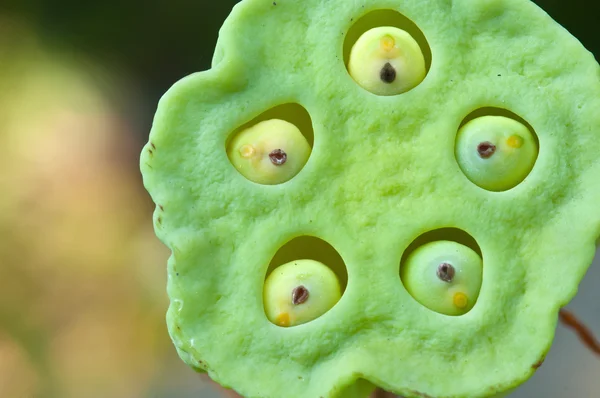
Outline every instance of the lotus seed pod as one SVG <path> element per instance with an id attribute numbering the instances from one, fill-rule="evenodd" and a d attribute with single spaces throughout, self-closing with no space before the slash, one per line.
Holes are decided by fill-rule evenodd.
<path id="1" fill-rule="evenodd" d="M 156 204 L 154 224 L 157 235 L 173 252 L 168 264 L 168 291 L 171 302 L 167 316 L 168 331 L 184 362 L 246 397 L 364 398 L 373 384 L 404 397 L 475 398 L 503 393 L 519 386 L 533 374 L 551 346 L 560 308 L 570 301 L 592 260 L 600 229 L 600 112 L 600 73 L 597 61 L 580 43 L 529 0 L 326 0 L 281 1 L 245 0 L 237 4 L 220 31 L 213 69 L 189 76 L 174 85 L 161 100 L 140 163 L 145 185 Z M 340 280 L 342 298 L 322 316 L 296 327 L 278 327 L 265 299 L 266 277 L 274 265 L 312 258 L 330 267 Z M 373 95 L 348 74 L 351 48 L 362 35 L 366 50 L 351 65 L 365 64 L 375 86 L 389 88 L 407 81 L 398 63 L 394 82 L 383 57 L 368 51 L 381 45 L 381 38 L 369 40 L 372 28 L 382 28 L 399 48 L 418 49 L 388 27 L 409 32 L 428 62 L 427 78 L 413 90 L 394 96 Z M 283 184 L 275 185 L 299 171 L 283 172 L 298 152 L 308 154 L 295 139 L 291 149 L 278 145 L 261 148 L 263 165 L 277 174 L 257 184 L 242 180 L 272 175 L 250 162 L 240 169 L 236 163 L 252 140 L 231 146 L 247 127 L 260 136 L 258 121 L 275 119 L 290 122 L 315 145 L 301 172 Z M 430 243 L 439 240 L 478 249 L 484 265 L 470 253 L 446 258 L 427 274 L 435 288 L 430 293 L 436 304 L 424 305 L 423 284 L 410 282 L 413 266 L 416 275 L 427 268 Z M 283 283 L 272 283 L 274 295 L 287 300 L 311 300 L 314 294 Z M 465 141 L 466 155 L 459 154 L 463 137 L 479 124 L 489 126 Z M 322 245 L 293 244 L 306 236 L 326 242 Z M 452 305 L 468 312 L 458 316 L 447 315 Z M 268 143 L 275 141 L 275 131 L 266 127 Z M 319 247 L 331 248 L 335 255 L 321 253 Z M 477 267 L 482 267 L 481 283 L 476 282 Z M 464 167 L 469 160 L 485 167 Z"/>
<path id="2" fill-rule="evenodd" d="M 487 116 L 477 118 L 467 123 L 459 130 L 456 142 L 456 158 L 462 170 L 471 181 L 482 188 L 492 191 L 503 191 L 512 188 L 521 182 L 529 173 L 533 167 L 538 153 L 537 143 L 533 134 L 526 126 L 515 120 L 500 116 Z"/>
<path id="3" fill-rule="evenodd" d="M 352 48 L 348 65 L 349 73 L 358 84 L 367 90 L 377 95 L 388 96 L 404 93 L 418 85 L 424 78 L 426 73 L 425 60 L 421 49 L 413 37 L 405 31 L 394 27 L 380 27 L 374 28 L 363 34 Z"/>
<path id="4" fill-rule="evenodd" d="M 429 243 L 418 248 L 409 256 L 401 271 L 403 283 L 411 295 L 419 302 L 431 310 L 448 315 L 461 315 L 471 310 L 478 297 L 482 281 L 482 260 L 477 253 L 468 247 L 452 241 L 438 241 Z"/>
<path id="5" fill-rule="evenodd" d="M 261 122 L 240 132 L 229 143 L 227 151 L 230 161 L 243 176 L 256 183 L 269 185 L 282 183 L 291 179 L 301 170 L 308 160 L 311 150 L 307 140 L 296 126 L 284 120 L 273 119 Z"/>
<path id="6" fill-rule="evenodd" d="M 334 272 L 321 263 L 313 260 L 298 260 L 280 266 L 273 271 L 265 281 L 264 296 L 265 312 L 270 321 L 279 326 L 286 327 L 299 325 L 313 320 L 324 314 L 336 304 L 342 295 L 338 279 Z"/>

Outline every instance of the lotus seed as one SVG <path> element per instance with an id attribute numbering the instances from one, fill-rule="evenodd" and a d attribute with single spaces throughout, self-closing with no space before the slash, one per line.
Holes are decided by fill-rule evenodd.
<path id="1" fill-rule="evenodd" d="M 339 300 L 341 296 L 341 288 L 336 274 L 325 265 L 317 261 L 305 259 L 290 262 L 276 268 L 265 281 L 263 299 L 267 318 L 276 325 L 283 327 L 295 326 L 309 322 L 321 316 L 331 309 Z"/>
<path id="2" fill-rule="evenodd" d="M 537 158 L 538 149 L 535 137 L 528 127 L 513 119 L 501 116 L 485 116 L 471 120 L 460 129 L 457 135 L 455 153 L 458 164 L 467 178 L 480 187 L 492 191 L 503 191 L 514 187 L 520 183 L 531 171 Z"/>
<path id="3" fill-rule="evenodd" d="M 425 60 L 419 45 L 410 34 L 403 30 L 393 27 L 377 27 L 368 31 L 361 36 L 351 50 L 348 68 L 350 75 L 363 88 L 377 95 L 388 96 L 400 94 L 410 90 L 416 86 L 424 79 L 426 72 Z"/>
<path id="4" fill-rule="evenodd" d="M 299 173 L 308 160 L 311 150 L 309 143 L 296 126 L 286 121 L 278 119 L 270 119 L 245 129 L 231 139 L 227 149 L 228 156 L 232 164 L 240 173 L 251 181 L 261 184 L 270 185 L 283 183 L 289 180 Z"/>
<path id="5" fill-rule="evenodd" d="M 405 287 L 415 300 L 431 310 L 447 315 L 461 315 L 469 311 L 475 303 L 478 296 L 482 281 L 482 258 L 474 251 L 468 247 L 453 241 L 434 241 L 421 246 L 414 250 L 408 257 L 401 269 L 401 277 Z"/>

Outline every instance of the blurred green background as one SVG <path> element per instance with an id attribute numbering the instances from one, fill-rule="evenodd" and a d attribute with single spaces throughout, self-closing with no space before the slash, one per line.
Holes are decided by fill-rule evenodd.
<path id="1" fill-rule="evenodd" d="M 164 316 L 168 303 L 165 291 L 167 251 L 153 235 L 151 216 L 154 207 L 142 186 L 137 164 L 140 150 L 147 137 L 158 98 L 176 81 L 190 73 L 208 68 L 219 29 L 236 0 L 207 1 L 159 0 L 140 1 L 4 0 L 0 1 L 0 253 L 0 397 L 158 398 L 219 397 L 226 392 L 188 369 L 177 356 L 167 335 Z M 512 397 L 576 397 L 591 398 L 600 396 L 600 362 L 566 329 L 559 326 L 554 346 L 544 366 Z M 600 53 L 599 6 L 586 0 L 537 2 L 598 57 Z M 600 335 L 600 256 L 599 254 L 570 306 L 596 333 Z"/>

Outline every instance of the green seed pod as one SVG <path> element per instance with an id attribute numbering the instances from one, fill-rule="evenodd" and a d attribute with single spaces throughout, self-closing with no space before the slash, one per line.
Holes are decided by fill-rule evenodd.
<path id="1" fill-rule="evenodd" d="M 339 282 L 334 272 L 322 263 L 312 260 L 298 260 L 280 266 L 273 271 L 265 281 L 264 292 L 264 302 L 266 314 L 270 321 L 279 326 L 286 327 L 299 325 L 312 321 L 325 313 L 337 303 L 341 296 L 341 290 Z"/>
<path id="2" fill-rule="evenodd" d="M 173 253 L 168 263 L 168 292 L 171 300 L 167 320 L 170 335 L 183 361 L 246 397 L 277 398 L 364 398 L 370 382 L 402 396 L 480 398 L 516 388 L 533 374 L 551 346 L 559 309 L 573 297 L 593 258 L 596 239 L 600 233 L 600 136 L 600 83 L 598 62 L 582 45 L 529 0 L 374 0 L 370 1 L 324 0 L 285 1 L 245 0 L 238 3 L 221 30 L 213 69 L 180 80 L 161 98 L 150 136 L 140 160 L 145 185 L 156 204 L 155 231 Z M 447 316 L 416 303 L 399 276 L 403 253 L 422 235 L 458 229 L 471 236 L 486 258 L 480 292 L 463 283 L 467 305 L 477 302 L 464 316 Z M 322 259 L 317 250 L 308 246 L 290 247 L 295 237 L 316 235 L 335 250 L 346 266 L 344 277 L 330 264 L 345 285 L 343 298 L 323 317 L 296 327 L 276 327 L 265 315 L 265 280 L 271 259 Z M 349 39 L 376 26 L 377 19 L 389 26 L 405 27 L 432 58 L 426 81 L 407 94 L 382 98 L 360 88 L 348 74 Z M 456 163 L 457 126 L 472 115 L 486 115 L 490 107 L 518 115 L 537 138 L 539 157 L 522 156 L 507 183 L 500 169 L 477 169 L 494 190 L 518 183 L 518 187 L 497 195 L 474 185 Z M 272 187 L 240 182 L 239 167 L 228 160 L 235 133 L 259 115 L 290 121 L 316 143 L 306 167 L 288 183 Z M 518 174 L 535 160 L 535 166 L 523 181 Z M 482 146 L 482 156 L 508 156 Z M 525 146 L 531 139 L 522 128 L 517 128 Z M 426 239 L 462 242 L 457 236 Z M 309 115 L 287 114 L 287 110 L 300 108 Z M 448 280 L 452 271 L 444 267 L 439 274 Z M 264 173 L 249 167 L 248 176 Z M 303 131 L 308 118 L 313 130 Z"/>
<path id="3" fill-rule="evenodd" d="M 472 309 L 478 297 L 482 281 L 482 260 L 476 252 L 464 245 L 450 241 L 436 241 L 424 245 L 416 249 L 407 259 L 401 270 L 402 280 L 407 290 L 418 302 L 432 310 L 447 315 L 460 315 L 464 314 Z"/>
<path id="4" fill-rule="evenodd" d="M 459 130 L 456 141 L 456 158 L 461 169 L 472 182 L 485 189 L 492 191 L 503 191 L 512 188 L 521 182 L 531 171 L 537 158 L 538 150 L 534 134 L 523 124 L 510 118 L 499 116 L 483 116 L 470 121 Z"/>
<path id="5" fill-rule="evenodd" d="M 352 48 L 348 66 L 349 73 L 358 84 L 367 90 L 377 95 L 388 96 L 404 93 L 421 83 L 425 76 L 426 72 L 425 62 L 422 50 L 412 36 L 405 31 L 394 27 L 378 27 L 370 30 L 363 34 Z"/>
<path id="6" fill-rule="evenodd" d="M 291 179 L 301 170 L 308 160 L 311 150 L 307 140 L 296 126 L 284 120 L 272 119 L 257 124 L 242 131 L 233 137 L 227 148 L 227 153 L 231 162 L 243 176 L 256 183 L 270 185 L 283 183 Z"/>

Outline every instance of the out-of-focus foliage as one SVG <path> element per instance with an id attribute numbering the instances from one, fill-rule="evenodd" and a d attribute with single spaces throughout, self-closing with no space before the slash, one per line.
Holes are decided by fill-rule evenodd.
<path id="1" fill-rule="evenodd" d="M 171 349 L 164 325 L 165 298 L 163 276 L 167 250 L 155 240 L 150 226 L 149 205 L 136 172 L 125 160 L 132 147 L 127 122 L 116 114 L 97 84 L 114 84 L 91 65 L 71 54 L 45 49 L 24 25 L 3 18 L 0 46 L 0 280 L 0 395 L 4 397 L 131 397 L 140 396 L 161 369 L 159 357 Z"/>
<path id="2" fill-rule="evenodd" d="M 143 105 L 145 137 L 157 100 L 175 81 L 188 74 L 209 68 L 210 62 L 220 26 L 237 0 L 199 1 L 175 0 L 123 1 L 115 0 L 93 1 L 69 0 L 1 0 L 0 10 L 30 21 L 44 40 L 66 42 L 75 49 L 101 59 L 104 65 L 116 65 L 130 73 L 147 103 Z"/>

